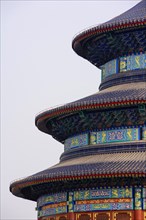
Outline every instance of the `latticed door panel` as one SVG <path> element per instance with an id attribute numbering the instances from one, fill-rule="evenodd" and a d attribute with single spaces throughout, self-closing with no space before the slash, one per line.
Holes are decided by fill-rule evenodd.
<path id="1" fill-rule="evenodd" d="M 130 214 L 126 213 L 118 213 L 116 216 L 116 220 L 131 220 Z"/>
<path id="2" fill-rule="evenodd" d="M 96 217 L 96 220 L 110 220 L 110 219 L 109 215 L 105 213 L 100 213 L 102 214 L 98 214 Z"/>
<path id="3" fill-rule="evenodd" d="M 55 220 L 55 217 L 45 217 L 43 218 L 41 219 L 43 220 Z"/>
<path id="4" fill-rule="evenodd" d="M 63 216 L 58 219 L 60 220 L 66 220 L 68 219 L 64 216 Z"/>
<path id="5" fill-rule="evenodd" d="M 91 218 L 89 214 L 84 214 L 80 215 L 78 220 L 91 220 Z"/>

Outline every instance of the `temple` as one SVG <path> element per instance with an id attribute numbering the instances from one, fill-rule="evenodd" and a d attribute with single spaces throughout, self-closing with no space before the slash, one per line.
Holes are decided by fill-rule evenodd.
<path id="1" fill-rule="evenodd" d="M 72 46 L 73 50 L 80 56 L 86 59 L 101 70 L 101 83 L 99 87 L 99 92 L 79 100 L 42 112 L 36 117 L 35 122 L 38 129 L 52 136 L 64 145 L 64 151 L 61 156 L 59 163 L 50 168 L 21 180 L 13 182 L 10 186 L 10 191 L 16 196 L 37 202 L 38 220 L 146 220 L 146 1 L 143 0 L 129 10 L 105 23 L 86 30 L 78 35 L 73 39 Z"/>

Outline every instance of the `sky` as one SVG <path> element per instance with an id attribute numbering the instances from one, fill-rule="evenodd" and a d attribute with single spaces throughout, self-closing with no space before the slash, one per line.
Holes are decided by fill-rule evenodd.
<path id="1" fill-rule="evenodd" d="M 100 71 L 94 66 L 87 61 L 77 55 L 72 49 L 71 44 L 74 36 L 81 31 L 88 27 L 102 23 L 122 13 L 137 4 L 139 0 L 106 1 L 102 0 L 92 1 L 45 1 L 1 0 L 1 205 L 0 220 L 30 220 L 37 219 L 37 212 L 35 211 L 36 203 L 13 196 L 9 191 L 9 187 L 11 182 L 20 178 L 26 177 L 33 174 L 50 167 L 59 162 L 59 158 L 63 151 L 63 145 L 55 140 L 50 136 L 39 131 L 35 125 L 35 116 L 41 111 L 57 105 L 64 104 L 79 99 L 97 92 L 100 82 Z"/>

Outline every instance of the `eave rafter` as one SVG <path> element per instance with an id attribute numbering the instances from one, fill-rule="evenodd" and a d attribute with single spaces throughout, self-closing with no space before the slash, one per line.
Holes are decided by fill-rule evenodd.
<path id="1" fill-rule="evenodd" d="M 145 39 L 146 37 L 146 30 L 142 29 L 141 31 L 137 30 L 130 31 L 121 33 L 119 31 L 115 31 L 115 33 L 109 32 L 103 37 L 100 40 L 99 38 L 96 42 L 96 37 L 94 37 L 90 38 L 83 43 L 82 44 L 82 48 L 84 52 L 84 57 L 88 60 L 93 64 L 98 67 L 111 60 L 121 56 L 129 55 L 133 53 L 137 53 L 146 51 Z"/>
<path id="2" fill-rule="evenodd" d="M 47 119 L 45 123 L 49 133 L 56 139 L 62 142 L 63 143 L 65 139 L 66 139 L 71 136 L 75 134 L 73 133 L 79 134 L 83 132 L 88 132 L 94 130 L 108 129 L 109 127 L 113 127 L 134 126 L 138 126 L 146 124 L 146 112 L 145 105 L 143 104 L 136 107 L 136 106 L 132 109 L 127 107 L 123 108 L 119 108 L 111 109 L 103 111 L 98 109 L 99 110 L 83 110 L 75 112 L 71 115 L 73 116 L 66 117 L 68 116 L 61 118 L 63 119 L 54 118 L 47 121 Z"/>

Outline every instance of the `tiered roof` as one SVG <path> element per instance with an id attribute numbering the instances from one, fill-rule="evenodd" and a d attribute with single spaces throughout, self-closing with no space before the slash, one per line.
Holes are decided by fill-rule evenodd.
<path id="1" fill-rule="evenodd" d="M 106 187 L 109 185 L 114 186 L 131 185 L 142 185 L 146 184 L 145 152 L 146 146 L 146 140 L 141 140 L 119 143 L 114 143 L 84 146 L 77 149 L 71 149 L 61 155 L 60 163 L 52 167 L 24 179 L 15 182 L 11 184 L 10 189 L 13 194 L 17 196 L 36 201 L 40 196 L 46 193 L 51 193 L 89 187 L 100 186 Z M 143 128 L 146 124 L 146 69 L 136 70 L 125 73 L 120 73 L 106 78 L 101 85 L 98 93 L 92 95 L 74 102 L 40 113 L 36 118 L 36 126 L 42 131 L 52 135 L 54 138 L 63 143 L 68 138 L 80 133 L 108 129 L 112 126 L 126 128 L 130 125 L 132 128 L 137 127 Z M 146 1 L 143 0 L 133 8 L 119 16 L 103 24 L 85 31 L 77 36 L 73 41 L 73 49 L 81 56 L 82 56 L 98 67 L 115 58 L 128 54 L 140 52 L 144 53 L 146 50 Z M 123 80 L 122 76 L 126 76 Z"/>
<path id="2" fill-rule="evenodd" d="M 28 199 L 32 199 L 32 194 L 40 196 L 36 189 L 35 189 L 33 193 L 33 185 L 36 186 L 42 184 L 42 185 L 49 182 L 53 183 L 61 181 L 79 180 L 84 179 L 82 180 L 93 178 L 99 179 L 102 178 L 121 177 L 126 176 L 131 178 L 136 176 L 140 178 L 145 178 L 145 154 L 142 152 L 131 152 L 127 153 L 123 153 L 109 154 L 103 154 L 91 156 L 76 158 L 62 162 L 50 168 L 29 177 L 20 181 L 14 183 L 11 187 L 13 194 L 22 197 L 21 189 L 27 187 L 32 192 L 26 196 Z M 51 186 L 51 191 L 54 191 L 57 185 Z M 45 189 L 42 190 L 45 191 Z"/>
<path id="3" fill-rule="evenodd" d="M 133 105 L 144 104 L 146 104 L 146 82 L 137 82 L 139 83 L 121 84 L 123 85 L 113 86 L 112 87 L 99 91 L 99 92 L 92 95 L 71 103 L 43 112 L 36 117 L 36 126 L 42 131 L 52 135 L 58 140 L 62 142 L 64 142 L 64 138 L 68 138 L 62 134 L 62 137 L 58 137 L 56 131 L 54 135 L 54 133 L 52 129 L 52 125 L 51 125 L 54 120 L 60 120 L 60 121 L 71 116 L 76 115 L 78 112 L 83 111 L 87 112 L 93 110 L 111 109 L 119 106 L 122 107 L 129 107 Z M 145 76 L 146 74 L 146 69 L 145 71 Z M 63 132 L 65 135 L 64 131 Z"/>

